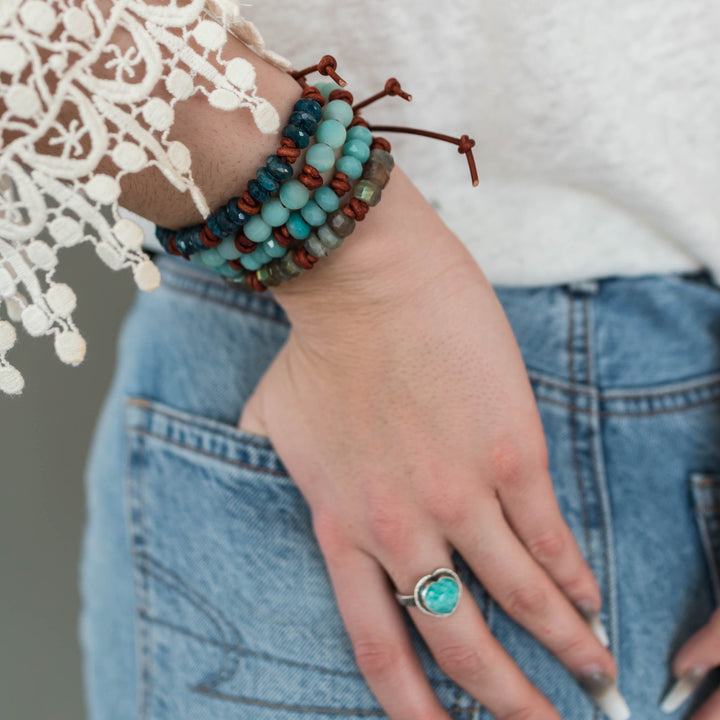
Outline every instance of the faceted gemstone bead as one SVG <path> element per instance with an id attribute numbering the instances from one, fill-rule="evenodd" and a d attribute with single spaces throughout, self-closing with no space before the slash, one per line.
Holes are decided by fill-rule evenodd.
<path id="1" fill-rule="evenodd" d="M 252 288 L 250 288 L 247 284 L 246 278 L 249 273 L 243 271 L 242 275 L 235 277 L 229 278 L 231 277 L 225 278 L 227 285 L 235 290 L 248 293 L 252 292 Z"/>
<path id="2" fill-rule="evenodd" d="M 286 248 L 282 247 L 273 237 L 265 242 L 262 246 L 265 252 L 269 257 L 274 258 L 282 257 L 286 252 Z"/>
<path id="3" fill-rule="evenodd" d="M 314 196 L 315 202 L 326 212 L 331 212 L 335 210 L 339 207 L 339 199 L 336 193 L 329 187 L 323 185 L 316 190 Z"/>
<path id="4" fill-rule="evenodd" d="M 329 214 L 327 220 L 328 227 L 337 235 L 341 237 L 346 237 L 352 233 L 355 227 L 355 220 L 347 215 L 340 209 Z"/>
<path id="5" fill-rule="evenodd" d="M 289 216 L 289 211 L 278 198 L 272 198 L 263 204 L 260 213 L 263 220 L 271 227 L 278 227 L 284 224 L 287 220 Z"/>
<path id="6" fill-rule="evenodd" d="M 334 119 L 323 120 L 318 127 L 316 135 L 316 140 L 326 144 L 334 149 L 342 147 L 346 139 L 347 132 L 344 126 L 338 121 Z"/>
<path id="7" fill-rule="evenodd" d="M 202 224 L 197 224 L 185 230 L 185 240 L 186 246 L 189 254 L 196 253 L 206 247 L 202 241 L 201 231 L 203 226 Z"/>
<path id="8" fill-rule="evenodd" d="M 311 231 L 311 227 L 303 218 L 300 212 L 292 212 L 289 218 L 285 225 L 290 235 L 297 239 L 306 239 Z"/>
<path id="9" fill-rule="evenodd" d="M 362 176 L 360 177 L 371 181 L 381 189 L 383 189 L 387 184 L 390 177 L 390 173 L 384 165 L 378 162 L 368 161 L 364 166 Z"/>
<path id="10" fill-rule="evenodd" d="M 266 241 L 270 236 L 272 231 L 271 227 L 264 221 L 260 214 L 255 214 L 245 224 L 243 231 L 244 235 L 250 240 L 259 243 Z"/>
<path id="11" fill-rule="evenodd" d="M 330 253 L 330 249 L 324 246 L 315 233 L 311 233 L 306 240 L 304 246 L 308 251 L 312 255 L 319 258 L 327 257 Z"/>
<path id="12" fill-rule="evenodd" d="M 332 119 L 338 120 L 342 124 L 344 128 L 348 127 L 353 118 L 353 111 L 351 107 L 347 102 L 338 99 L 328 102 L 323 109 L 323 117 L 325 120 Z"/>
<path id="13" fill-rule="evenodd" d="M 361 179 L 355 185 L 353 191 L 353 196 L 358 199 L 365 202 L 370 206 L 376 206 L 380 200 L 381 194 L 381 189 L 376 184 L 369 180 Z"/>
<path id="14" fill-rule="evenodd" d="M 318 237 L 324 246 L 329 249 L 334 249 L 342 245 L 344 238 L 337 235 L 326 224 L 318 228 L 316 232 Z"/>
<path id="15" fill-rule="evenodd" d="M 343 147 L 343 155 L 357 158 L 362 164 L 368 160 L 370 153 L 370 149 L 368 145 L 359 140 L 348 140 Z"/>
<path id="16" fill-rule="evenodd" d="M 248 192 L 254 200 L 255 200 L 259 203 L 264 203 L 269 199 L 270 193 L 264 188 L 262 186 L 257 179 L 251 179 L 248 184 Z"/>
<path id="17" fill-rule="evenodd" d="M 256 175 L 258 181 L 264 189 L 271 193 L 276 192 L 279 188 L 281 183 L 275 178 L 272 175 L 266 168 L 262 167 L 257 170 Z"/>
<path id="18" fill-rule="evenodd" d="M 327 102 L 330 93 L 336 89 L 341 89 L 339 85 L 333 81 L 322 81 L 324 82 L 319 82 L 314 85 L 321 93 Z"/>
<path id="19" fill-rule="evenodd" d="M 355 157 L 349 156 L 343 156 L 337 160 L 336 165 L 337 171 L 342 172 L 347 175 L 349 179 L 356 179 L 360 177 L 362 173 L 363 167 L 362 163 Z"/>
<path id="20" fill-rule="evenodd" d="M 267 266 L 262 267 L 257 270 L 256 275 L 257 279 L 265 285 L 268 286 L 274 286 L 279 284 L 279 281 L 275 280 L 271 275 L 269 271 L 269 266 L 265 265 Z"/>
<path id="21" fill-rule="evenodd" d="M 215 249 L 226 260 L 231 260 L 239 258 L 242 254 L 237 248 L 234 241 L 234 236 L 225 238 Z"/>
<path id="22" fill-rule="evenodd" d="M 311 200 L 301 209 L 301 214 L 304 220 L 310 225 L 314 227 L 317 227 L 325 223 L 327 215 L 319 206 L 315 201 Z"/>
<path id="23" fill-rule="evenodd" d="M 176 235 L 175 245 L 180 252 L 185 255 L 189 255 L 189 244 L 187 239 L 187 235 L 183 230 L 179 230 Z"/>
<path id="24" fill-rule="evenodd" d="M 298 127 L 309 135 L 314 135 L 318 127 L 318 122 L 313 117 L 313 116 L 306 112 L 296 110 L 291 113 L 288 122 Z"/>
<path id="25" fill-rule="evenodd" d="M 299 111 L 308 112 L 318 123 L 322 118 L 322 106 L 316 101 L 311 98 L 301 98 L 294 104 L 294 110 Z"/>
<path id="26" fill-rule="evenodd" d="M 224 236 L 236 232 L 238 228 L 237 224 L 232 219 L 229 214 L 226 206 L 224 205 L 214 213 L 218 225 Z"/>
<path id="27" fill-rule="evenodd" d="M 277 285 L 289 278 L 286 278 L 283 274 L 280 269 L 278 260 L 274 260 L 266 265 L 265 268 L 269 279 L 272 279 L 274 285 Z"/>
<path id="28" fill-rule="evenodd" d="M 373 139 L 372 134 L 369 129 L 361 125 L 357 125 L 348 129 L 347 134 L 347 140 L 358 140 L 368 145 L 369 146 L 372 142 Z"/>
<path id="29" fill-rule="evenodd" d="M 225 263 L 225 259 L 218 253 L 217 248 L 209 248 L 201 253 L 202 259 L 205 265 L 209 267 L 214 268 L 219 266 Z"/>
<path id="30" fill-rule="evenodd" d="M 393 158 L 391 154 L 386 151 L 379 148 L 375 148 L 370 150 L 370 157 L 369 159 L 373 162 L 379 162 L 383 164 L 391 172 L 395 164 Z"/>
<path id="31" fill-rule="evenodd" d="M 327 144 L 319 142 L 309 148 L 306 154 L 305 162 L 314 167 L 321 173 L 331 169 L 335 164 L 335 153 Z"/>
<path id="32" fill-rule="evenodd" d="M 175 232 L 175 231 L 169 229 L 161 226 L 156 226 L 155 233 L 156 238 L 165 246 L 165 244 Z"/>
<path id="33" fill-rule="evenodd" d="M 284 270 L 281 264 L 285 256 L 279 260 L 273 261 L 269 266 L 271 275 L 278 278 L 281 283 L 290 280 L 295 275 L 291 275 Z M 289 251 L 287 255 L 291 254 Z"/>
<path id="34" fill-rule="evenodd" d="M 289 124 L 283 129 L 282 133 L 283 137 L 287 137 L 293 140 L 298 148 L 306 148 L 309 144 L 310 139 L 309 134 L 293 124 Z"/>
<path id="35" fill-rule="evenodd" d="M 281 157 L 277 155 L 271 155 L 266 160 L 266 168 L 275 178 L 281 181 L 285 181 L 292 177 L 293 173 L 293 168 L 288 162 L 283 161 Z"/>
<path id="36" fill-rule="evenodd" d="M 309 199 L 310 194 L 308 188 L 298 180 L 290 180 L 282 185 L 279 195 L 280 200 L 285 207 L 291 210 L 298 210 L 304 206 Z"/>
<path id="37" fill-rule="evenodd" d="M 226 209 L 228 217 L 239 227 L 245 223 L 248 217 L 237 205 L 238 197 L 234 197 L 226 203 Z"/>
<path id="38" fill-rule="evenodd" d="M 287 253 L 280 261 L 280 268 L 285 274 L 291 278 L 296 276 L 302 273 L 303 269 L 296 264 L 293 259 L 292 253 Z"/>
<path id="39" fill-rule="evenodd" d="M 207 218 L 207 224 L 209 229 L 216 237 L 221 238 L 236 230 L 233 224 L 228 230 L 215 212 Z"/>
<path id="40" fill-rule="evenodd" d="M 426 607 L 433 612 L 440 614 L 450 614 L 455 608 L 459 598 L 459 588 L 455 580 L 448 577 L 444 577 L 430 584 L 423 593 L 423 599 Z"/>

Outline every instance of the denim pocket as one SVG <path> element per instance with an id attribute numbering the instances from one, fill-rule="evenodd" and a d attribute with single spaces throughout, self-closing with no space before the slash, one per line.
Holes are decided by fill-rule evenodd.
<path id="1" fill-rule="evenodd" d="M 689 476 L 689 485 L 694 515 L 696 520 L 705 554 L 716 606 L 720 601 L 720 472 L 714 473 L 691 472 Z"/>
<path id="2" fill-rule="evenodd" d="M 358 670 L 312 527 L 310 510 L 267 438 L 240 430 L 227 424 L 181 411 L 151 399 L 130 396 L 125 403 L 125 429 L 128 451 L 126 498 L 132 548 L 137 614 L 137 652 L 139 671 L 139 717 L 156 720 L 212 717 L 216 720 L 266 717 L 276 719 L 279 710 L 295 715 L 384 714 Z"/>

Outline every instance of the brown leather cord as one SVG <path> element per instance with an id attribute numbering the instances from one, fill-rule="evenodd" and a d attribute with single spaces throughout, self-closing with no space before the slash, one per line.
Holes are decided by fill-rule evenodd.
<path id="1" fill-rule="evenodd" d="M 331 77 L 337 84 L 344 88 L 348 83 L 336 73 L 337 63 L 336 59 L 330 55 L 326 55 L 321 58 L 320 63 L 299 71 L 291 71 L 290 75 L 302 85 L 301 80 L 305 82 L 305 76 L 316 71 L 320 74 Z"/>
<path id="2" fill-rule="evenodd" d="M 386 82 L 384 90 L 359 103 L 353 107 L 353 111 L 356 112 L 383 97 L 388 96 L 399 96 L 408 101 L 412 101 L 412 95 L 409 94 L 402 90 L 400 83 L 396 78 L 389 78 Z"/>

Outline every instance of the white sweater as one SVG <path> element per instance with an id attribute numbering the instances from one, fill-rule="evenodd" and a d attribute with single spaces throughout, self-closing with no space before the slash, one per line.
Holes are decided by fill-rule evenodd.
<path id="1" fill-rule="evenodd" d="M 414 99 L 385 98 L 363 112 L 370 123 L 406 125 L 458 136 L 467 133 L 478 142 L 474 150 L 481 184 L 473 189 L 465 160 L 452 145 L 420 137 L 387 133 L 397 161 L 471 251 L 491 282 L 501 285 L 547 284 L 594 277 L 692 271 L 707 267 L 720 285 L 720 2 L 713 0 L 455 0 L 443 3 L 414 0 L 258 0 L 243 12 L 261 31 L 268 46 L 291 59 L 296 69 L 314 64 L 324 52 L 333 54 L 357 102 L 380 90 L 388 77 L 396 76 Z"/>

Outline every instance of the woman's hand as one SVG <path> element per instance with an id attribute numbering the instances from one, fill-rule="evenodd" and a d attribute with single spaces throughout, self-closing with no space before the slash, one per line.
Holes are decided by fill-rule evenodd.
<path id="1" fill-rule="evenodd" d="M 394 590 L 411 595 L 417 579 L 440 567 L 450 567 L 454 547 L 502 608 L 551 650 L 578 677 L 614 719 L 628 716 L 612 680 L 617 670 L 614 661 L 572 604 L 600 608 L 599 588 L 559 510 L 553 491 L 543 430 L 521 354 L 500 303 L 478 265 L 398 167 L 379 203 L 339 250 L 305 274 L 273 290 L 293 324 L 287 340 L 244 408 L 239 428 L 268 436 L 312 510 L 314 529 L 359 666 L 371 690 L 392 720 L 448 720 L 414 652 Z M 407 609 L 442 670 L 500 719 L 547 720 L 560 718 L 548 700 L 529 682 L 488 629 L 472 596 L 464 592 L 452 617 L 430 617 L 417 608 Z"/>
<path id="2" fill-rule="evenodd" d="M 708 623 L 695 633 L 680 649 L 673 660 L 672 666 L 674 676 L 678 679 L 661 702 L 661 708 L 664 712 L 671 713 L 681 706 L 698 687 L 710 670 L 720 664 L 720 608 L 715 610 Z M 689 720 L 715 720 L 720 717 L 720 690 L 717 690 Z"/>

